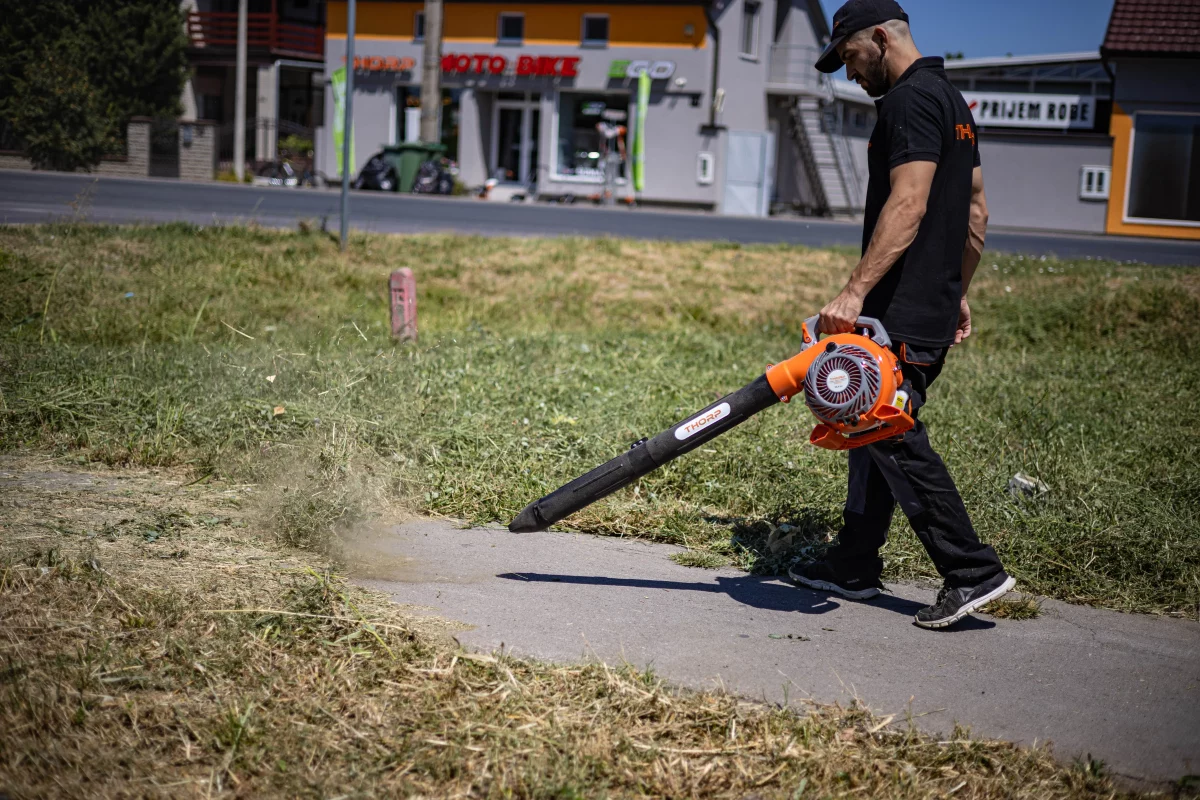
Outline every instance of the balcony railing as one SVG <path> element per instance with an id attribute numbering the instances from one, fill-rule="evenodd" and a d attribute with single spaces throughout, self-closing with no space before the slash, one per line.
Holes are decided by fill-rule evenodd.
<path id="1" fill-rule="evenodd" d="M 311 58 L 322 58 L 324 54 L 324 27 L 319 25 L 306 25 L 282 22 L 272 13 L 248 13 L 247 18 L 247 48 L 266 48 L 273 53 L 292 55 Z M 236 47 L 238 16 L 237 12 L 189 12 L 187 20 L 187 31 L 192 48 L 199 49 Z"/>
<path id="2" fill-rule="evenodd" d="M 772 44 L 768 72 L 768 82 L 773 85 L 806 89 L 818 93 L 823 93 L 822 84 L 822 73 L 818 72 L 814 66 L 821 53 L 821 48 L 802 45 Z"/>

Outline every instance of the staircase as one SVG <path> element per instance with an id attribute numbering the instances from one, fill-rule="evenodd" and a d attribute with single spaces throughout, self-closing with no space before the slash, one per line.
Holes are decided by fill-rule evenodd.
<path id="1" fill-rule="evenodd" d="M 853 215 L 861 212 L 864 204 L 863 191 L 849 146 L 841 134 L 840 106 L 833 101 L 832 87 L 827 87 L 830 95 L 829 99 L 803 95 L 797 97 L 790 103 L 789 132 L 797 147 L 805 174 L 807 185 L 811 187 L 813 196 L 813 212 L 822 215 Z"/>

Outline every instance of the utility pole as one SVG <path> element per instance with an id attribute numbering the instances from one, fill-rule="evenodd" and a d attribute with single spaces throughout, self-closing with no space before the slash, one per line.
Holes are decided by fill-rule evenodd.
<path id="1" fill-rule="evenodd" d="M 443 0 L 425 0 L 425 28 L 421 91 L 420 140 L 426 143 L 439 143 L 441 139 L 440 122 L 442 105 L 440 76 L 441 72 L 443 20 Z"/>
<path id="2" fill-rule="evenodd" d="M 346 66 L 346 80 L 344 109 L 341 208 L 340 233 L 340 250 L 345 251 L 347 243 L 349 218 L 349 200 L 348 195 L 351 173 L 354 167 L 350 160 L 351 156 L 351 143 L 354 132 L 352 126 L 352 106 L 354 87 L 354 54 L 356 15 L 356 0 L 349 0 L 348 4 Z"/>
<path id="3" fill-rule="evenodd" d="M 247 22 L 248 0 L 239 0 L 238 10 L 235 81 L 234 160 L 234 172 L 238 182 L 242 182 L 244 178 L 245 152 L 247 48 Z"/>

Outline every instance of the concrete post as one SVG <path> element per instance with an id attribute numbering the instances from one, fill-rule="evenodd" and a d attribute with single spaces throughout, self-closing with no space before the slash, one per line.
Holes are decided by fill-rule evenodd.
<path id="1" fill-rule="evenodd" d="M 245 154 L 246 102 L 247 57 L 247 24 L 248 0 L 239 0 L 238 13 L 237 45 L 236 50 L 234 134 L 234 172 L 239 183 L 244 179 Z"/>
<path id="2" fill-rule="evenodd" d="M 440 80 L 441 74 L 443 17 L 442 0 L 425 0 L 425 35 L 424 40 L 421 91 L 421 141 L 429 143 L 437 143 L 441 141 L 441 130 L 440 126 L 442 105 Z"/>
<path id="3" fill-rule="evenodd" d="M 278 137 L 278 64 L 271 64 L 257 68 L 256 150 L 256 157 L 261 160 L 271 160 L 276 157 Z"/>

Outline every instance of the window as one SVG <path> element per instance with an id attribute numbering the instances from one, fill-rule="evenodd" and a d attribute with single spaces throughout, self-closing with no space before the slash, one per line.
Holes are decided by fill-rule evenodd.
<path id="1" fill-rule="evenodd" d="M 1184 225 L 1200 225 L 1200 115 L 1176 114 L 1149 114 L 1139 113 L 1135 116 L 1126 211 L 1127 218 L 1151 220 Z"/>
<path id="2" fill-rule="evenodd" d="M 622 94 L 585 94 L 564 92 L 559 95 L 555 173 L 557 177 L 583 179 L 592 182 L 601 182 L 604 177 L 603 155 L 607 151 L 609 140 L 619 154 L 620 148 L 616 143 L 617 139 L 628 146 L 628 118 L 629 96 Z M 617 166 L 617 176 L 623 178 L 626 174 L 626 164 L 623 159 Z M 617 135 L 607 140 L 604 133 L 612 133 Z"/>
<path id="3" fill-rule="evenodd" d="M 758 32 L 761 3 L 754 0 L 745 0 L 743 7 L 741 47 L 740 53 L 743 57 L 752 58 L 758 58 Z"/>
<path id="4" fill-rule="evenodd" d="M 598 46 L 607 46 L 609 39 L 609 15 L 585 14 L 583 16 L 581 41 L 583 45 Z"/>
<path id="5" fill-rule="evenodd" d="M 425 14 L 422 10 L 414 13 L 414 41 L 423 41 L 425 37 Z"/>
<path id="6" fill-rule="evenodd" d="M 524 13 L 500 13 L 499 18 L 498 42 L 512 44 L 522 44 L 524 37 Z"/>
<path id="7" fill-rule="evenodd" d="M 1086 200 L 1106 200 L 1109 196 L 1109 187 L 1111 171 L 1109 167 L 1101 166 L 1083 166 L 1081 170 L 1079 198 Z"/>

